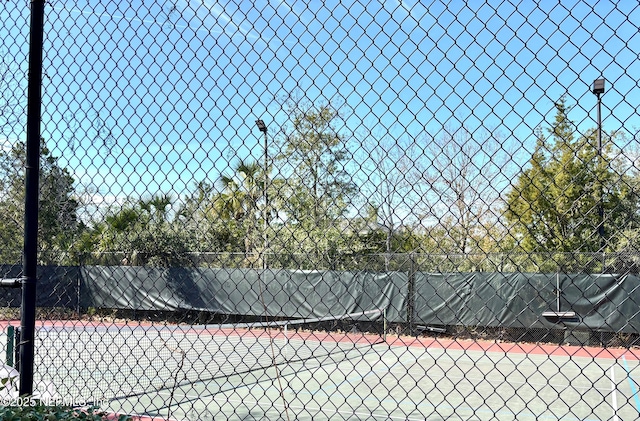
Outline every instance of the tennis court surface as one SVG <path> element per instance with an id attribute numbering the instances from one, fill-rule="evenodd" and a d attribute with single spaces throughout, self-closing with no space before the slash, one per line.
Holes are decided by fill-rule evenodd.
<path id="1" fill-rule="evenodd" d="M 215 325 L 181 326 L 133 322 L 129 323 L 50 322 L 37 324 L 36 381 L 52 383 L 59 397 L 68 401 L 94 403 L 109 411 L 178 420 L 236 419 L 241 420 L 315 420 L 319 419 L 372 420 L 623 420 L 636 419 L 640 411 L 638 353 L 631 350 L 550 346 L 424 338 L 417 339 L 365 332 L 361 324 L 369 315 L 360 312 L 341 327 L 342 320 L 317 319 L 300 326 L 285 322 L 259 323 L 251 325 Z M 3 327 L 3 343 L 7 344 L 6 321 Z"/>

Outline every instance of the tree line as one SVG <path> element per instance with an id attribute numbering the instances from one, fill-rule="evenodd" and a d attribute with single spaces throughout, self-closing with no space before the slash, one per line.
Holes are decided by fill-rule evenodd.
<path id="1" fill-rule="evenodd" d="M 41 155 L 39 246 L 42 264 L 112 264 L 164 266 L 185 266 L 207 264 L 252 267 L 290 267 L 311 269 L 406 268 L 408 255 L 420 256 L 410 263 L 433 269 L 458 270 L 551 270 L 558 266 L 573 270 L 583 270 L 595 256 L 616 255 L 615 260 L 597 261 L 598 270 L 617 270 L 634 264 L 639 225 L 638 171 L 633 155 L 623 150 L 625 139 L 617 132 L 604 133 L 600 147 L 595 128 L 581 133 L 569 116 L 571 109 L 563 97 L 555 105 L 555 119 L 535 129 L 536 144 L 525 161 L 517 165 L 508 140 L 496 132 L 465 127 L 445 127 L 440 133 L 401 140 L 386 133 L 346 133 L 347 127 L 340 109 L 328 103 L 315 104 L 300 100 L 286 101 L 287 123 L 274 136 L 266 157 L 234 161 L 227 171 L 196 182 L 193 191 L 177 197 L 160 191 L 141 198 L 129 198 L 108 206 L 90 209 L 74 180 L 72 168 L 64 168 L 42 140 Z M 7 265 L 21 261 L 23 230 L 25 143 L 20 141 L 0 151 L 0 260 Z"/>

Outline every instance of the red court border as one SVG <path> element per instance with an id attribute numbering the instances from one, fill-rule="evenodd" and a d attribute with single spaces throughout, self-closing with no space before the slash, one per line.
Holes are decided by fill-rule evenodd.
<path id="1" fill-rule="evenodd" d="M 608 348 L 570 345 L 560 345 L 541 343 L 518 343 L 494 341 L 478 339 L 457 339 L 430 337 L 414 337 L 391 335 L 387 335 L 386 342 L 390 347 L 404 347 L 437 348 L 447 350 L 477 351 L 507 353 L 610 359 L 622 359 L 640 361 L 640 348 L 632 348 L 612 347 Z M 70 320 L 58 321 L 36 321 L 36 327 L 72 328 L 77 329 L 88 328 L 92 329 L 99 328 L 177 328 L 186 334 L 201 334 L 231 336 L 276 337 L 285 337 L 281 328 L 274 328 L 267 330 L 262 328 L 246 329 L 222 328 L 211 325 L 196 326 L 145 322 L 121 322 Z M 298 331 L 292 330 L 287 333 L 288 340 L 296 338 L 307 340 L 343 342 L 349 342 L 363 344 L 380 342 L 381 336 L 363 333 Z M 0 328 L 4 329 L 8 326 L 19 326 L 20 322 L 16 320 L 8 321 L 0 321 Z"/>
<path id="2" fill-rule="evenodd" d="M 490 352 L 538 355 L 594 358 L 603 359 L 622 359 L 640 361 L 640 348 L 609 348 L 582 346 L 527 343 L 502 342 L 485 340 L 460 339 L 395 337 L 391 340 L 388 336 L 387 343 L 391 346 L 397 346 L 431 348 L 437 348 L 447 350 L 477 351 Z"/>

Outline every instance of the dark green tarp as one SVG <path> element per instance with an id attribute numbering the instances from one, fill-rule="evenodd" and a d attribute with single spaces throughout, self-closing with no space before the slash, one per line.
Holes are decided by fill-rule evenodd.
<path id="1" fill-rule="evenodd" d="M 629 333 L 640 333 L 640 278 L 631 275 L 621 276 L 602 274 L 600 275 L 561 275 L 561 288 L 569 308 L 579 315 L 579 321 L 574 323 L 568 321 L 569 326 L 598 330 Z"/>
<path id="2" fill-rule="evenodd" d="M 38 266 L 36 275 L 38 281 L 36 293 L 36 305 L 39 307 L 54 307 L 74 309 L 78 309 L 80 288 L 80 272 L 78 267 L 72 266 Z M 0 290 L 0 307 L 19 307 L 21 304 L 21 288 L 4 288 Z M 11 266 L 7 265 L 1 265 L 0 270 L 3 278 L 17 278 L 21 276 L 23 267 L 15 265 Z"/>
<path id="3" fill-rule="evenodd" d="M 375 309 L 386 309 L 389 317 L 397 320 L 404 318 L 407 278 L 405 273 L 389 273 L 273 270 L 180 268 L 160 269 L 140 267 L 87 266 L 81 268 L 83 286 L 81 306 L 86 307 L 111 308 L 137 310 L 198 310 L 228 314 L 297 318 L 311 318 L 360 312 Z"/>
<path id="4" fill-rule="evenodd" d="M 596 274 L 536 274 L 516 273 L 512 274 L 492 273 L 441 274 L 417 273 L 415 279 L 415 322 L 427 325 L 452 325 L 518 328 L 561 328 L 566 327 L 614 332 L 640 333 L 640 278 L 630 275 Z M 575 312 L 575 318 L 561 319 L 543 316 L 544 312 Z"/>
<path id="5" fill-rule="evenodd" d="M 44 266 L 38 268 L 37 305 L 43 307 L 94 308 L 159 311 L 193 310 L 224 314 L 297 318 L 313 318 L 354 313 L 375 309 L 386 309 L 388 322 L 406 323 L 408 316 L 407 308 L 411 308 L 412 322 L 417 324 L 447 326 L 479 326 L 530 329 L 534 328 L 555 329 L 567 327 L 588 330 L 627 333 L 640 333 L 640 279 L 634 275 L 594 274 L 462 273 L 445 274 L 390 272 L 386 273 L 325 271 L 182 268 L 157 268 L 126 266 L 93 266 L 71 267 Z M 0 293 L 0 307 L 19 307 L 21 300 L 19 289 L 2 289 Z M 576 318 L 560 320 L 542 316 L 546 311 L 575 311 Z M 15 266 L 0 267 L 4 277 L 19 277 L 21 268 Z M 408 292 L 413 290 L 413 300 L 409 298 Z"/>

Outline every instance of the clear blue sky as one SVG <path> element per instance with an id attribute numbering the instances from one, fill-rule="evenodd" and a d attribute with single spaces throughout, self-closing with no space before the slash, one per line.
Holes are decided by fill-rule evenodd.
<path id="1" fill-rule="evenodd" d="M 518 158 L 525 162 L 531 147 L 533 129 L 554 114 L 553 102 L 563 95 L 576 107 L 571 116 L 583 130 L 595 125 L 595 96 L 589 91 L 593 80 L 603 75 L 607 81 L 603 112 L 605 130 L 623 129 L 634 135 L 638 128 L 640 57 L 640 7 L 636 1 L 561 1 L 522 2 L 517 7 L 506 1 L 433 1 L 427 6 L 413 0 L 369 2 L 345 1 L 249 1 L 99 2 L 54 0 L 46 5 L 43 137 L 72 170 L 81 184 L 94 183 L 107 195 L 171 193 L 176 197 L 199 180 L 213 181 L 238 158 L 262 155 L 261 137 L 253 125 L 256 118 L 264 119 L 274 137 L 287 118 L 274 98 L 297 90 L 313 101 L 327 100 L 344 103 L 345 133 L 372 130 L 399 138 L 437 132 L 446 124 L 500 130 L 511 145 L 520 145 Z M 26 3 L 11 0 L 0 5 L 2 45 L 26 71 L 28 11 Z M 7 136 L 11 140 L 24 135 L 18 128 Z"/>

